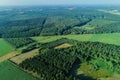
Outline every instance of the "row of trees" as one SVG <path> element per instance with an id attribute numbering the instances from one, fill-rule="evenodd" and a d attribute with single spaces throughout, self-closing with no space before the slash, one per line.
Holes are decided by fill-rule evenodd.
<path id="1" fill-rule="evenodd" d="M 4 38 L 5 40 L 16 48 L 22 47 L 35 42 L 35 41 L 30 38 Z"/>
<path id="2" fill-rule="evenodd" d="M 38 48 L 42 49 L 49 48 L 50 49 L 55 48 L 55 47 L 60 45 L 64 43 L 68 43 L 72 44 L 76 43 L 76 41 L 70 40 L 66 38 L 62 38 L 57 40 L 56 40 L 52 42 L 44 43 L 35 43 L 28 46 L 24 49 L 23 48 L 22 53 L 24 53 L 32 50 Z"/>

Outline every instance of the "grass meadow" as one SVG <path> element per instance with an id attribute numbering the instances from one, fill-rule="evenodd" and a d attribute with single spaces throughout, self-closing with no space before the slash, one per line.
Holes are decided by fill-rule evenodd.
<path id="1" fill-rule="evenodd" d="M 13 51 L 14 51 L 14 48 L 8 43 L 2 39 L 0 39 L 0 57 Z"/>
<path id="2" fill-rule="evenodd" d="M 57 36 L 44 36 L 36 37 L 32 37 L 32 39 L 36 40 L 37 42 L 46 43 L 44 42 L 49 42 L 62 38 L 66 38 L 80 41 L 89 41 L 96 42 L 100 42 L 108 44 L 120 45 L 120 33 L 109 33 L 107 34 L 90 34 L 76 35 L 71 35 Z"/>
<path id="3" fill-rule="evenodd" d="M 5 61 L 1 63 L 0 64 L 0 80 L 37 80 L 37 79 L 28 74 L 16 67 L 17 66 L 13 64 L 13 63 L 9 61 Z"/>

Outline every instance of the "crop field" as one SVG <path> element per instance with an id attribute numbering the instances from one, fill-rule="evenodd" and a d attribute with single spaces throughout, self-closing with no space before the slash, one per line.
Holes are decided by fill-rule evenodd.
<path id="1" fill-rule="evenodd" d="M 31 58 L 37 55 L 38 53 L 38 49 L 35 49 L 35 50 L 22 54 L 21 54 L 10 59 L 12 61 L 17 64 L 19 64 L 20 63 L 26 59 Z"/>
<path id="2" fill-rule="evenodd" d="M 120 45 L 120 33 L 110 33 L 106 34 L 90 34 L 76 35 L 72 35 L 58 36 L 53 36 L 39 37 L 33 37 L 31 38 L 39 42 L 45 42 L 43 43 L 53 41 L 61 38 L 65 38 L 72 39 L 80 41 L 88 41 L 97 42 L 101 42 L 105 43 L 110 44 Z"/>
<path id="3" fill-rule="evenodd" d="M 0 39 L 0 57 L 4 55 L 13 51 L 14 49 L 12 46 L 2 39 Z"/>
<path id="4" fill-rule="evenodd" d="M 10 61 L 6 61 L 1 63 L 0 64 L 0 80 L 35 80 L 37 79 L 28 74 L 22 71 L 18 68 L 12 63 Z"/>
<path id="5" fill-rule="evenodd" d="M 12 52 L 7 54 L 1 57 L 0 58 L 0 62 L 2 62 L 11 58 L 17 55 L 19 53 L 15 51 Z"/>

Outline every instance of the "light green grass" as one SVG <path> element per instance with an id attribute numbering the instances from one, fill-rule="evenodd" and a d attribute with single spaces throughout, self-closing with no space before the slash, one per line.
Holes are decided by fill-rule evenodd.
<path id="1" fill-rule="evenodd" d="M 13 51 L 14 49 L 11 45 L 2 39 L 0 39 L 0 56 L 2 56 Z"/>
<path id="2" fill-rule="evenodd" d="M 22 71 L 16 67 L 13 63 L 9 61 L 5 61 L 5 62 L 0 63 L 0 80 L 37 80 L 35 78 L 28 74 Z"/>
<path id="3" fill-rule="evenodd" d="M 44 43 L 49 42 L 62 38 L 62 36 L 42 36 L 38 37 L 33 37 L 31 38 L 37 41 L 37 42 L 41 42 Z"/>
<path id="4" fill-rule="evenodd" d="M 105 43 L 110 44 L 120 45 L 120 33 L 110 33 L 106 34 L 90 34 L 76 35 L 72 35 L 58 36 L 46 36 L 42 37 L 44 36 L 40 37 L 33 37 L 31 38 L 39 42 L 48 42 L 56 40 L 62 38 L 66 38 L 80 41 L 88 41 L 97 42 L 101 42 Z"/>
<path id="5" fill-rule="evenodd" d="M 73 27 L 76 28 L 87 30 L 94 30 L 95 28 L 104 27 L 111 24 L 116 23 L 118 21 L 114 21 L 110 20 L 112 21 L 108 20 L 99 19 L 95 19 L 85 25 L 81 27 Z"/>
<path id="6" fill-rule="evenodd" d="M 96 79 L 103 77 L 110 76 L 113 74 L 105 69 L 100 69 L 95 71 L 94 69 L 93 71 L 93 66 L 91 65 L 87 65 L 86 63 L 82 63 L 80 67 L 79 69 L 78 67 L 77 73 L 78 75 L 82 73 L 81 72 L 88 76 L 89 76 Z"/>

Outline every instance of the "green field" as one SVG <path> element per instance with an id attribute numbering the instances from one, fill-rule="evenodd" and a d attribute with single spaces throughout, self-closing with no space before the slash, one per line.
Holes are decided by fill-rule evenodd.
<path id="1" fill-rule="evenodd" d="M 88 41 L 97 42 L 101 42 L 105 43 L 110 44 L 120 45 L 120 33 L 110 33 L 108 34 L 90 34 L 76 35 L 72 35 L 58 36 L 50 36 L 42 37 L 44 36 L 40 37 L 32 37 L 33 39 L 39 42 L 48 42 L 56 40 L 61 38 L 65 38 L 72 39 L 80 41 Z"/>
<path id="2" fill-rule="evenodd" d="M 0 39 L 0 56 L 2 56 L 13 51 L 14 49 L 12 46 L 2 39 Z"/>
<path id="3" fill-rule="evenodd" d="M 73 27 L 75 28 L 87 30 L 92 30 L 96 28 L 104 27 L 111 24 L 116 23 L 118 21 L 106 20 L 100 19 L 96 19 L 94 20 L 93 20 L 85 25 L 81 27 Z"/>
<path id="4" fill-rule="evenodd" d="M 0 80 L 35 80 L 37 79 L 28 74 L 22 71 L 18 68 L 12 63 L 10 61 L 6 61 L 1 63 L 0 64 Z"/>

